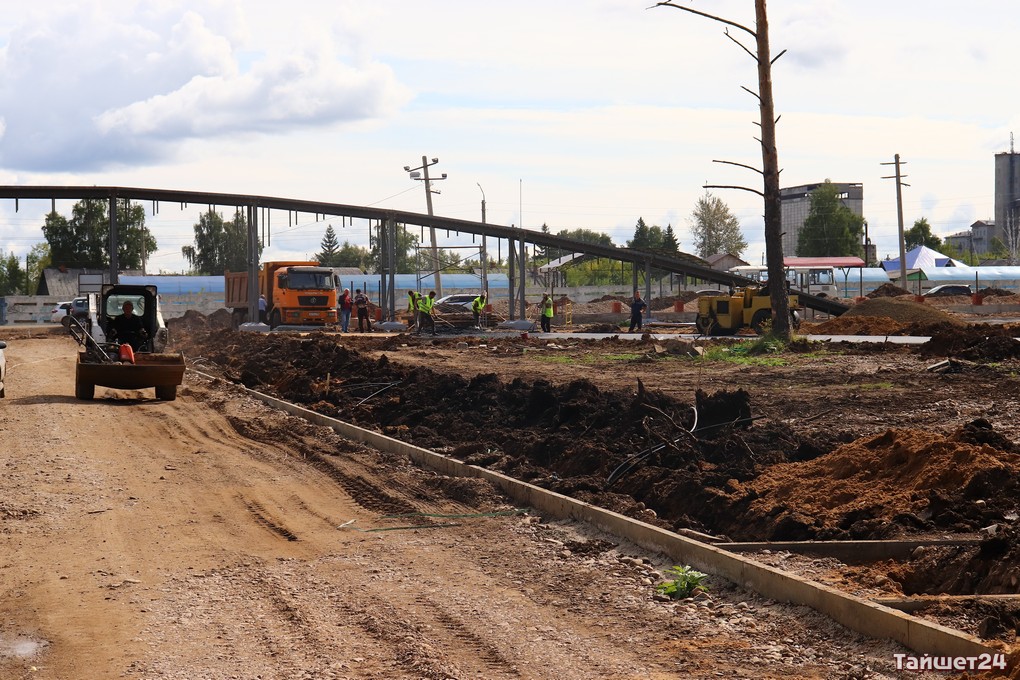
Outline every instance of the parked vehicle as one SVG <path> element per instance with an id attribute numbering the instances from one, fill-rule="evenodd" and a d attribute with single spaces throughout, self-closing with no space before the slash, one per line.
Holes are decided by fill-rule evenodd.
<path id="1" fill-rule="evenodd" d="M 267 302 L 266 319 L 271 329 L 283 325 L 319 325 L 336 324 L 338 320 L 337 303 L 337 288 L 339 281 L 331 268 L 319 266 L 317 262 L 265 262 L 259 270 L 258 293 L 265 296 Z M 232 318 L 235 327 L 246 321 L 249 303 L 248 272 L 226 272 L 225 277 L 225 305 L 232 310 Z"/>
<path id="2" fill-rule="evenodd" d="M 66 301 L 64 302 L 60 302 L 55 305 L 51 311 L 51 323 L 60 323 L 63 318 L 69 314 L 72 306 L 72 301 Z"/>
<path id="3" fill-rule="evenodd" d="M 968 296 L 972 296 L 972 290 L 970 285 L 964 284 L 944 284 L 933 287 L 924 293 L 924 297 Z"/>
<path id="4" fill-rule="evenodd" d="M 6 365 L 5 350 L 7 346 L 6 342 L 0 340 L 0 398 L 5 398 Z"/>
<path id="5" fill-rule="evenodd" d="M 476 294 L 451 294 L 438 299 L 435 302 L 436 305 L 450 305 L 452 306 L 463 307 L 469 311 L 472 311 L 472 303 L 479 296 Z"/>

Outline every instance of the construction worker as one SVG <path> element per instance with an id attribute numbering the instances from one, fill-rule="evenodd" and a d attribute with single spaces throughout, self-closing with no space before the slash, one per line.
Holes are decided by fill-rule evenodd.
<path id="1" fill-rule="evenodd" d="M 630 304 L 631 315 L 629 333 L 633 333 L 635 328 L 641 331 L 642 325 L 642 315 L 647 305 L 641 298 L 640 292 L 635 289 L 633 301 Z"/>
<path id="2" fill-rule="evenodd" d="M 480 323 L 482 314 L 486 305 L 486 294 L 483 292 L 472 301 L 472 310 L 474 318 L 474 324 L 475 328 L 480 329 L 481 327 Z"/>
<path id="3" fill-rule="evenodd" d="M 436 336 L 436 331 L 435 320 L 433 316 L 433 308 L 435 300 L 436 291 L 432 291 L 426 296 L 421 296 L 418 301 L 418 311 L 419 309 L 418 320 L 419 326 L 416 334 L 420 335 L 426 326 L 429 326 L 431 330 L 431 335 Z"/>
<path id="4" fill-rule="evenodd" d="M 419 313 L 418 302 L 420 298 L 420 294 L 413 290 L 408 290 L 408 307 L 407 309 L 411 317 L 411 322 L 409 326 L 409 330 L 417 327 L 419 323 Z"/>
<path id="5" fill-rule="evenodd" d="M 542 332 L 549 333 L 551 332 L 551 323 L 554 313 L 554 304 L 551 296 L 547 293 L 543 293 L 543 296 L 540 309 L 541 313 L 541 326 Z"/>

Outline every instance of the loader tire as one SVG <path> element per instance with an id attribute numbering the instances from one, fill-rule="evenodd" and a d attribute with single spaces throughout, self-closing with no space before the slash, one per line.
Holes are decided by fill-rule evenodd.
<path id="1" fill-rule="evenodd" d="M 765 331 L 765 327 L 771 320 L 771 313 L 767 310 L 758 310 L 753 316 L 750 325 L 757 335 L 763 335 Z"/>
<path id="2" fill-rule="evenodd" d="M 696 328 L 701 335 L 712 335 L 712 328 L 714 324 L 714 320 L 709 317 L 697 316 L 695 323 Z"/>
<path id="3" fill-rule="evenodd" d="M 163 401 L 173 401 L 176 399 L 177 385 L 163 385 L 161 386 L 155 386 L 155 390 L 156 398 Z"/>
<path id="4" fill-rule="evenodd" d="M 76 382 L 75 387 L 75 398 L 82 400 L 91 400 L 94 398 L 95 390 L 95 385 L 92 384 Z"/>

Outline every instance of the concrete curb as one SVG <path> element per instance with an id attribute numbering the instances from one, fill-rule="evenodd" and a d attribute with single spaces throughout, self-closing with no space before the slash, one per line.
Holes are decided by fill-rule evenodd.
<path id="1" fill-rule="evenodd" d="M 312 423 L 328 427 L 347 438 L 367 444 L 388 453 L 406 456 L 421 465 L 448 476 L 482 478 L 497 486 L 517 503 L 531 507 L 553 517 L 585 522 L 650 550 L 664 553 L 677 563 L 689 564 L 702 571 L 719 576 L 774 600 L 807 606 L 868 637 L 894 640 L 919 653 L 943 656 L 974 656 L 1002 651 L 972 636 L 836 590 L 829 587 L 639 521 L 446 456 L 315 412 L 260 392 L 236 385 L 260 401 Z M 222 379 L 194 370 L 188 370 L 209 379 Z"/>

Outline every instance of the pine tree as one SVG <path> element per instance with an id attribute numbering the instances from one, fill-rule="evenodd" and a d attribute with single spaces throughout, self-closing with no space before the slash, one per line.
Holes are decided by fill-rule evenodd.
<path id="1" fill-rule="evenodd" d="M 716 254 L 727 253 L 739 256 L 748 246 L 741 232 L 739 221 L 724 202 L 707 191 L 698 201 L 691 217 L 691 228 L 694 239 L 695 250 L 699 257 L 706 258 Z"/>
<path id="2" fill-rule="evenodd" d="M 679 254 L 680 250 L 679 242 L 672 227 L 669 223 L 663 235 L 662 246 L 662 252 L 668 255 Z"/>
<path id="3" fill-rule="evenodd" d="M 331 224 L 328 224 L 321 242 L 321 250 L 316 259 L 320 265 L 331 267 L 339 266 L 337 262 L 340 246 L 336 233 Z"/>

